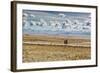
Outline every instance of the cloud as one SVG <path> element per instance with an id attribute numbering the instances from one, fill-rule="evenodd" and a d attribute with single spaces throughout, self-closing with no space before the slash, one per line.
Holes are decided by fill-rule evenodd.
<path id="1" fill-rule="evenodd" d="M 59 12 L 59 16 L 64 17 L 67 15 L 60 13 Z"/>

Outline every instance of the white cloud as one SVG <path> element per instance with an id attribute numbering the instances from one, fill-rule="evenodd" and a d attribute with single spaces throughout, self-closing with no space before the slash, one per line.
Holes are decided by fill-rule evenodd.
<path id="1" fill-rule="evenodd" d="M 67 15 L 60 13 L 59 14 L 60 17 L 65 17 Z"/>

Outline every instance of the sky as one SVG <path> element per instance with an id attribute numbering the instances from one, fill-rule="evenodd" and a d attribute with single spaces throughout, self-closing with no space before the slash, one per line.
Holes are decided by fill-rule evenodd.
<path id="1" fill-rule="evenodd" d="M 28 33 L 40 33 L 38 32 L 45 33 L 43 32 L 47 33 L 46 32 L 50 33 L 54 33 L 55 32 L 56 34 L 60 34 L 62 32 L 79 33 L 77 32 L 82 33 L 90 33 L 91 29 L 91 13 L 77 12 L 69 12 L 65 11 L 67 12 L 55 11 L 47 11 L 33 10 L 29 10 L 25 9 L 24 11 L 23 9 L 23 23 L 24 27 L 23 25 L 23 31 L 24 29 L 26 33 L 27 31 L 32 30 Z"/>

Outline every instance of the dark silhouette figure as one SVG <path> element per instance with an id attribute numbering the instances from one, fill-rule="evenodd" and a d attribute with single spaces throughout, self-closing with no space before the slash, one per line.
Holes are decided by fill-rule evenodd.
<path id="1" fill-rule="evenodd" d="M 64 44 L 68 44 L 68 40 L 64 40 Z"/>

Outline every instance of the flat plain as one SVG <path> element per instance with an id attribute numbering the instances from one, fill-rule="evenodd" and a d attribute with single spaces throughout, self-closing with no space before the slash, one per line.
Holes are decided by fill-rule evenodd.
<path id="1" fill-rule="evenodd" d="M 56 61 L 60 61 L 75 60 L 82 60 L 91 59 L 91 48 L 90 39 L 88 38 L 77 36 L 72 37 L 72 36 L 67 37 L 65 36 L 61 37 L 63 36 L 50 36 L 34 35 L 24 35 L 23 38 L 23 62 L 41 62 Z"/>

